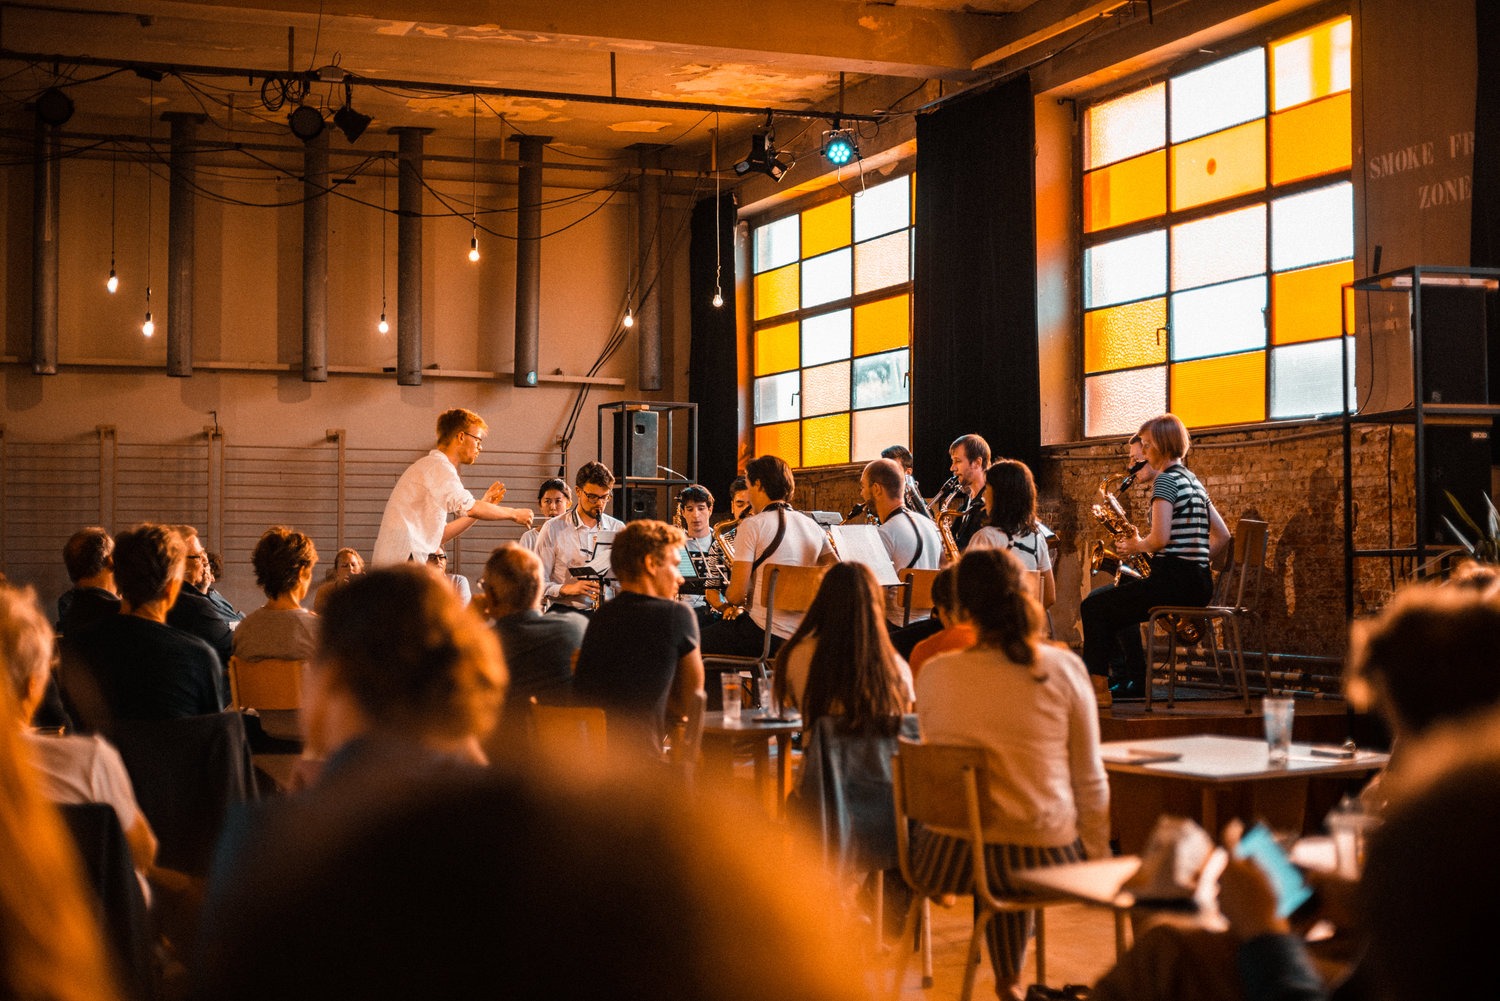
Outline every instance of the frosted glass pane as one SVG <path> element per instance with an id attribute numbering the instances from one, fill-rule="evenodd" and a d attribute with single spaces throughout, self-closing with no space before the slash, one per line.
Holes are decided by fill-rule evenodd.
<path id="1" fill-rule="evenodd" d="M 854 406 L 857 410 L 909 402 L 909 395 L 907 374 L 909 370 L 908 350 L 896 351 L 855 359 L 853 371 L 854 381 Z"/>
<path id="2" fill-rule="evenodd" d="M 1110 100 L 1089 106 L 1085 111 L 1084 134 L 1084 169 L 1089 170 L 1164 146 L 1166 133 L 1165 84 L 1157 84 Z"/>
<path id="3" fill-rule="evenodd" d="M 755 375 L 766 375 L 789 370 L 799 366 L 799 331 L 796 322 L 756 330 L 754 334 Z"/>
<path id="4" fill-rule="evenodd" d="M 801 257 L 811 257 L 850 244 L 851 210 L 850 198 L 846 197 L 802 212 Z"/>
<path id="5" fill-rule="evenodd" d="M 798 307 L 799 299 L 800 265 L 795 263 L 785 267 L 756 275 L 754 279 L 754 307 L 755 319 L 759 320 L 795 311 Z"/>
<path id="6" fill-rule="evenodd" d="M 911 312 L 909 295 L 903 294 L 863 304 L 854 309 L 854 354 L 865 355 L 907 346 L 910 341 Z"/>
<path id="7" fill-rule="evenodd" d="M 852 461 L 867 462 L 880 458 L 880 453 L 892 444 L 910 448 L 909 409 L 906 405 L 875 410 L 858 411 L 852 415 Z"/>
<path id="8" fill-rule="evenodd" d="M 1167 324 L 1166 299 L 1156 298 L 1090 312 L 1084 316 L 1084 348 L 1085 372 L 1091 373 L 1161 363 L 1166 360 Z"/>
<path id="9" fill-rule="evenodd" d="M 799 259 L 800 241 L 800 217 L 795 215 L 756 228 L 754 236 L 754 272 L 758 273 L 786 265 Z"/>
<path id="10" fill-rule="evenodd" d="M 1166 411 L 1166 367 L 1158 367 L 1089 376 L 1085 381 L 1085 435 L 1091 437 L 1119 434 L 1133 434 L 1147 420 Z"/>
<path id="11" fill-rule="evenodd" d="M 1166 210 L 1166 154 L 1164 150 L 1155 151 L 1084 174 L 1083 181 L 1084 232 L 1093 232 L 1164 214 Z"/>
<path id="12" fill-rule="evenodd" d="M 804 366 L 812 366 L 850 357 L 851 331 L 851 310 L 846 309 L 807 319 L 802 322 L 802 362 Z"/>
<path id="13" fill-rule="evenodd" d="M 804 261 L 802 265 L 802 288 L 801 305 L 806 308 L 849 297 L 851 293 L 851 250 L 847 248 Z"/>
<path id="14" fill-rule="evenodd" d="M 809 467 L 849 462 L 850 446 L 849 436 L 850 426 L 848 412 L 802 421 L 802 461 L 804 466 Z"/>
<path id="15" fill-rule="evenodd" d="M 756 379 L 754 383 L 754 423 L 761 424 L 794 419 L 799 416 L 800 372 L 792 372 Z"/>
<path id="16" fill-rule="evenodd" d="M 801 466 L 801 423 L 796 421 L 758 427 L 755 430 L 755 452 L 756 456 L 773 455 L 780 457 L 794 468 Z"/>
<path id="17" fill-rule="evenodd" d="M 1171 296 L 1172 360 L 1177 361 L 1263 348 L 1266 343 L 1267 282 L 1263 275 L 1177 294 Z"/>
<path id="18" fill-rule="evenodd" d="M 1171 79 L 1171 140 L 1176 143 L 1264 116 L 1266 112 L 1265 77 L 1265 55 L 1262 49 L 1256 48 Z"/>
<path id="19" fill-rule="evenodd" d="M 1088 248 L 1085 252 L 1084 268 L 1087 297 L 1085 308 L 1094 308 L 1159 295 L 1166 291 L 1166 231 L 1158 230 Z"/>
<path id="20" fill-rule="evenodd" d="M 1266 182 L 1265 120 L 1257 120 L 1174 146 L 1172 150 L 1172 207 L 1177 210 L 1203 205 L 1263 189 Z"/>
<path id="21" fill-rule="evenodd" d="M 1339 388 L 1341 365 L 1339 357 L 1339 338 L 1275 348 L 1271 354 L 1271 419 L 1277 419 L 1339 413 L 1343 405 L 1343 397 Z M 1350 399 L 1355 400 L 1353 338 L 1342 338 L 1349 353 Z"/>
<path id="22" fill-rule="evenodd" d="M 1271 209 L 1272 269 L 1278 271 L 1350 258 L 1353 253 L 1353 216 L 1352 183 L 1342 182 L 1300 194 L 1274 200 Z"/>
<path id="23" fill-rule="evenodd" d="M 1260 204 L 1172 227 L 1172 284 L 1174 289 L 1185 289 L 1259 273 L 1265 271 L 1265 205 Z"/>
<path id="24" fill-rule="evenodd" d="M 1265 419 L 1266 362 L 1264 352 L 1258 351 L 1238 355 L 1196 360 L 1172 366 L 1170 404 L 1171 409 L 1189 428 L 1260 421 Z"/>
<path id="25" fill-rule="evenodd" d="M 1351 84 L 1352 22 L 1348 17 L 1328 23 L 1275 43 L 1270 47 L 1273 70 L 1273 110 L 1281 110 L 1325 95 L 1348 90 Z"/>
<path id="26" fill-rule="evenodd" d="M 907 229 L 911 216 L 910 181 L 906 175 L 868 188 L 854 196 L 854 241 L 859 242 L 900 229 Z"/>
<path id="27" fill-rule="evenodd" d="M 802 417 L 807 417 L 823 415 L 849 409 L 850 393 L 850 362 L 844 361 L 803 371 Z"/>
<path id="28" fill-rule="evenodd" d="M 1347 92 L 1274 115 L 1271 120 L 1272 150 L 1271 182 L 1277 184 L 1349 169 L 1352 163 L 1351 94 Z"/>
<path id="29" fill-rule="evenodd" d="M 909 268 L 910 253 L 908 232 L 898 232 L 858 245 L 854 248 L 855 276 L 855 293 L 863 293 L 905 282 L 910 279 Z"/>

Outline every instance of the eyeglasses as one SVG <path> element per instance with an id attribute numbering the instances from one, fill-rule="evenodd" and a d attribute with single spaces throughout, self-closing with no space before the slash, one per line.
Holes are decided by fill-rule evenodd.
<path id="1" fill-rule="evenodd" d="M 429 555 L 428 563 L 446 563 L 448 559 L 445 553 L 440 552 Z"/>
<path id="2" fill-rule="evenodd" d="M 460 436 L 466 436 L 474 441 L 478 448 L 482 449 L 483 447 L 484 438 L 466 431 L 459 431 Z"/>
<path id="3" fill-rule="evenodd" d="M 192 554 L 191 553 L 186 555 L 185 559 L 192 561 L 206 561 L 208 557 L 206 553 Z"/>
<path id="4" fill-rule="evenodd" d="M 586 497 L 596 502 L 601 503 L 610 499 L 611 494 L 607 492 L 601 493 L 596 493 L 588 491 L 580 491 L 581 496 Z"/>

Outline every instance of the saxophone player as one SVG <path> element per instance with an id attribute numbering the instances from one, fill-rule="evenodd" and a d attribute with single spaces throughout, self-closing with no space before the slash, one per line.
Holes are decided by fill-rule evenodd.
<path id="1" fill-rule="evenodd" d="M 951 478 L 940 491 L 934 502 L 934 516 L 938 517 L 945 511 L 958 511 L 958 516 L 950 528 L 957 549 L 961 552 L 973 536 L 985 523 L 986 517 L 983 496 L 985 484 L 985 471 L 991 463 L 991 450 L 985 439 L 976 434 L 967 434 L 955 440 L 949 447 Z"/>
<path id="2" fill-rule="evenodd" d="M 710 524 L 714 503 L 713 495 L 704 486 L 693 484 L 682 489 L 677 496 L 676 521 L 687 537 L 682 549 L 687 552 L 704 554 L 711 575 L 720 569 L 727 576 L 728 566 L 719 567 L 715 538 Z M 710 605 L 705 594 L 683 592 L 679 599 L 693 608 L 701 629 L 720 617 L 720 613 Z"/>
<path id="3" fill-rule="evenodd" d="M 1142 553 L 1150 556 L 1150 576 L 1096 589 L 1083 601 L 1080 611 L 1084 634 L 1084 661 L 1093 677 L 1096 693 L 1112 692 L 1115 698 L 1143 698 L 1147 669 L 1138 629 L 1129 628 L 1148 619 L 1150 608 L 1162 605 L 1206 606 L 1212 595 L 1211 559 L 1229 543 L 1230 533 L 1200 481 L 1182 464 L 1191 444 L 1187 430 L 1180 419 L 1169 412 L 1147 421 L 1139 430 L 1139 443 L 1152 478 L 1149 534 L 1117 539 L 1116 548 L 1122 555 Z M 1105 687 L 1115 653 L 1123 654 L 1123 665 L 1112 686 Z"/>

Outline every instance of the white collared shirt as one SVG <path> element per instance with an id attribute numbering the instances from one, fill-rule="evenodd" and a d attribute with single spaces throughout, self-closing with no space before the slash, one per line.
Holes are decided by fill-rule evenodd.
<path id="1" fill-rule="evenodd" d="M 929 518 L 914 514 L 904 507 L 897 507 L 879 526 L 880 535 L 895 568 L 898 572 L 909 567 L 919 569 L 938 569 L 942 555 L 942 542 L 935 523 Z M 885 616 L 892 625 L 901 626 L 905 617 L 905 588 L 886 588 Z M 910 621 L 915 622 L 931 616 L 931 606 L 913 605 Z"/>
<path id="2" fill-rule="evenodd" d="M 463 487 L 456 467 L 444 453 L 434 448 L 406 469 L 398 480 L 387 502 L 370 562 L 372 566 L 399 564 L 411 560 L 425 563 L 429 555 L 442 550 L 442 537 L 449 515 L 462 516 L 475 504 L 475 497 Z"/>
<path id="3" fill-rule="evenodd" d="M 596 525 L 591 527 L 584 525 L 575 506 L 563 514 L 549 520 L 542 527 L 538 536 L 536 552 L 542 562 L 545 576 L 544 596 L 552 602 L 584 609 L 597 607 L 596 603 L 582 595 L 560 595 L 561 587 L 576 579 L 568 572 L 570 568 L 583 566 L 593 558 L 600 532 L 617 532 L 624 527 L 624 523 L 602 511 Z"/>

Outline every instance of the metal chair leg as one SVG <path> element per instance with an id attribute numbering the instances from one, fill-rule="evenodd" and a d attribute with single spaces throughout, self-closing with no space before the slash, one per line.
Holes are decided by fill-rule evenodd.
<path id="1" fill-rule="evenodd" d="M 1045 909 L 1039 907 L 1035 912 L 1035 923 L 1036 955 L 1035 960 L 1037 975 L 1037 983 L 1044 985 L 1047 983 L 1046 974 L 1045 945 Z"/>
<path id="2" fill-rule="evenodd" d="M 931 908 L 931 900 L 924 897 L 921 902 L 921 921 L 920 934 L 921 968 L 922 972 L 921 985 L 924 990 L 931 989 L 934 985 Z"/>

